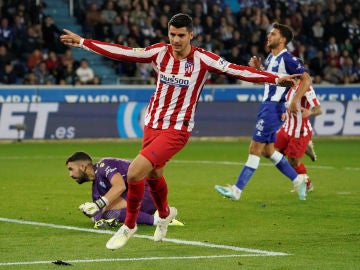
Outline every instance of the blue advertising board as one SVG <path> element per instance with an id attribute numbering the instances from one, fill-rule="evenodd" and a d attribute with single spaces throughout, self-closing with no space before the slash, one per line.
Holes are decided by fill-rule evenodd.
<path id="1" fill-rule="evenodd" d="M 0 104 L 0 139 L 63 139 L 86 138 L 141 138 L 143 134 L 144 113 L 148 102 L 97 103 L 71 103 L 43 102 L 41 103 L 6 103 Z M 215 136 L 251 136 L 254 128 L 259 102 L 201 102 L 198 107 L 192 136 L 210 137 Z M 341 135 L 360 135 L 360 101 L 325 101 L 321 103 L 323 114 L 312 119 L 315 134 L 320 136 Z M 19 130 L 16 126 L 24 126 L 25 130 Z"/>
<path id="2" fill-rule="evenodd" d="M 148 102 L 154 91 L 154 86 L 146 86 L 138 85 L 136 86 L 73 86 L 69 87 L 57 86 L 43 87 L 36 86 L 28 87 L 22 86 L 0 87 L 0 103 L 15 103 L 48 102 L 71 103 L 108 103 L 131 102 Z M 263 89 L 261 86 L 247 87 L 243 87 L 236 85 L 211 85 L 204 88 L 200 97 L 200 102 L 261 102 L 263 95 Z M 316 93 L 320 101 L 343 101 L 360 100 L 360 86 L 315 86 Z"/>
<path id="3" fill-rule="evenodd" d="M 144 112 L 154 90 L 153 86 L 91 86 L 69 87 L 55 86 L 49 87 L 29 86 L 0 86 L 0 139 L 14 139 L 18 138 L 41 139 L 103 138 L 142 138 Z M 202 91 L 195 120 L 193 136 L 252 136 L 257 110 L 262 99 L 263 91 L 261 86 L 247 87 L 241 87 L 237 85 L 209 85 Z M 313 123 L 314 133 L 320 136 L 341 135 L 360 135 L 360 86 L 315 86 L 316 91 L 323 110 L 323 114 L 312 119 Z M 18 125 L 25 126 L 26 130 L 17 130 Z"/>

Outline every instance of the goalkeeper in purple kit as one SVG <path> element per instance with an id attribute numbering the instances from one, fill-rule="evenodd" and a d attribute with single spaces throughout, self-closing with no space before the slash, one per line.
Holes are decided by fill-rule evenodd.
<path id="1" fill-rule="evenodd" d="M 78 207 L 85 215 L 91 218 L 95 223 L 93 228 L 102 228 L 117 227 L 120 222 L 124 222 L 126 215 L 127 184 L 126 177 L 130 161 L 123 159 L 108 157 L 110 158 L 103 158 L 94 165 L 91 157 L 86 152 L 76 152 L 66 159 L 66 165 L 69 172 L 69 176 L 74 179 L 79 184 L 86 182 L 92 182 L 92 202 L 85 202 Z M 159 218 L 156 212 L 156 208 L 150 195 L 148 186 L 146 184 L 144 198 L 141 203 L 140 212 L 137 221 L 138 224 L 153 225 L 157 225 Z M 185 225 L 174 219 L 169 225 Z"/>

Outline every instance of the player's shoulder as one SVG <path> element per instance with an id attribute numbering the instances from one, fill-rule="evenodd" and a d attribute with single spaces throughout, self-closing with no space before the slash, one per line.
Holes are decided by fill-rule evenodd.
<path id="1" fill-rule="evenodd" d="M 287 51 L 285 53 L 284 51 L 283 57 L 286 68 L 289 73 L 290 74 L 299 73 L 303 73 L 306 71 L 302 63 L 302 61 L 291 53 Z"/>
<path id="2" fill-rule="evenodd" d="M 104 157 L 98 161 L 97 164 L 102 165 L 100 166 L 110 165 L 114 165 L 124 163 L 130 163 L 130 161 L 129 160 L 113 157 Z"/>
<path id="3" fill-rule="evenodd" d="M 192 50 L 197 52 L 204 53 L 210 52 L 205 49 L 200 47 L 194 46 L 192 46 Z"/>
<path id="4" fill-rule="evenodd" d="M 139 50 L 150 51 L 155 51 L 153 50 L 158 51 L 165 50 L 165 51 L 169 49 L 170 44 L 162 43 L 157 43 L 150 45 L 144 48 L 138 48 Z"/>
<path id="5" fill-rule="evenodd" d="M 214 55 L 216 54 L 212 52 L 200 47 L 194 46 L 192 46 L 192 52 L 200 54 L 204 54 L 208 55 L 209 54 Z"/>
<path id="6" fill-rule="evenodd" d="M 299 59 L 290 52 L 289 51 L 285 51 L 287 52 L 284 52 L 282 56 L 283 56 L 284 60 L 287 61 L 296 63 L 300 63 Z"/>
<path id="7" fill-rule="evenodd" d="M 228 63 L 223 58 L 215 53 L 199 47 L 193 46 L 192 47 L 192 53 L 194 56 L 204 60 L 204 61 L 208 61 L 210 59 L 214 61 L 220 61 L 224 63 Z"/>
<path id="8" fill-rule="evenodd" d="M 104 158 L 100 159 L 97 163 L 96 161 L 95 166 L 97 170 L 97 171 L 101 171 L 104 170 L 105 167 L 109 165 L 109 158 Z"/>

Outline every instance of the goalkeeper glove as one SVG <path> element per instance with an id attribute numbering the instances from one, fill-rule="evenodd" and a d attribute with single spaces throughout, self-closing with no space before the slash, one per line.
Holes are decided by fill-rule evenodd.
<path id="1" fill-rule="evenodd" d="M 83 212 L 86 216 L 91 217 L 95 216 L 96 214 L 97 213 L 109 203 L 107 199 L 105 197 L 101 197 L 94 202 L 87 202 L 79 206 L 79 210 Z"/>

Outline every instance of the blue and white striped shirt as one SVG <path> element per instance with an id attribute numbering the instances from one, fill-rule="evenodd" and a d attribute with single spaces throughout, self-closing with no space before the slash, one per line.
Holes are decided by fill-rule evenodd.
<path id="1" fill-rule="evenodd" d="M 301 74 L 305 72 L 305 69 L 299 60 L 299 59 L 294 56 L 285 49 L 276 56 L 274 56 L 271 52 L 268 56 L 265 61 L 265 70 L 269 72 L 276 73 L 280 75 L 284 75 Z M 289 88 L 273 85 L 265 84 L 263 102 L 268 101 L 273 101 L 282 103 L 286 103 L 286 93 L 288 92 Z"/>

